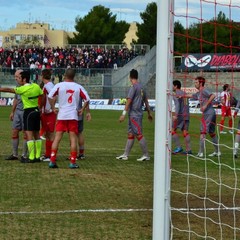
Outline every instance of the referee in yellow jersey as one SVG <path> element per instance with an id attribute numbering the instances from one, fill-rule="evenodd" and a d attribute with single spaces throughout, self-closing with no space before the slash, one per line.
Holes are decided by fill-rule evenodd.
<path id="1" fill-rule="evenodd" d="M 23 163 L 30 163 L 39 162 L 41 154 L 42 142 L 39 135 L 40 125 L 40 112 L 38 107 L 38 103 L 42 100 L 39 101 L 39 97 L 42 98 L 43 92 L 39 85 L 34 83 L 30 83 L 30 71 L 22 71 L 20 74 L 19 86 L 15 88 L 0 88 L 0 92 L 7 92 L 16 94 L 20 95 L 23 103 L 24 114 L 23 115 L 24 126 L 24 130 L 27 136 L 27 143 L 29 154 L 29 158 L 20 160 Z"/>

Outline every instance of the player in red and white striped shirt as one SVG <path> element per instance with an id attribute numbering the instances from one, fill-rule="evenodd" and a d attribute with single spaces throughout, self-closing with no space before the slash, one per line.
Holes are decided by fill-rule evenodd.
<path id="1" fill-rule="evenodd" d="M 51 74 L 52 74 L 50 69 L 44 69 L 41 74 L 42 78 L 42 82 L 44 83 L 43 90 L 44 95 L 43 96 L 42 101 L 42 106 L 41 113 L 42 111 L 41 117 L 42 129 L 44 130 L 46 139 L 45 146 L 45 154 L 40 159 L 43 161 L 50 161 L 51 149 L 54 138 L 54 134 L 56 121 L 56 113 L 52 111 L 48 98 L 48 95 L 50 92 L 54 87 L 54 85 L 51 80 Z"/>
<path id="2" fill-rule="evenodd" d="M 223 131 L 225 119 L 227 116 L 229 119 L 229 123 L 228 121 L 229 129 L 229 133 L 233 134 L 232 129 L 232 122 L 231 105 L 231 99 L 230 88 L 229 84 L 225 84 L 223 87 L 223 91 L 220 96 L 221 98 L 221 114 L 220 129 L 220 133 L 223 134 L 227 134 L 225 133 L 227 132 Z"/>
<path id="3" fill-rule="evenodd" d="M 67 69 L 64 76 L 65 80 L 55 85 L 54 87 L 48 95 L 50 104 L 52 110 L 56 112 L 55 106 L 56 100 L 56 96 L 58 96 L 58 103 L 59 103 L 55 137 L 52 145 L 51 156 L 49 166 L 49 168 L 57 168 L 56 161 L 56 157 L 59 144 L 62 138 L 64 132 L 69 132 L 71 150 L 70 153 L 70 162 L 69 168 L 80 168 L 76 163 L 77 153 L 77 147 L 78 125 L 78 116 L 82 114 L 86 107 L 88 106 L 90 99 L 85 89 L 80 85 L 74 82 L 75 73 L 75 69 Z M 83 107 L 78 111 L 79 101 L 84 101 Z"/>

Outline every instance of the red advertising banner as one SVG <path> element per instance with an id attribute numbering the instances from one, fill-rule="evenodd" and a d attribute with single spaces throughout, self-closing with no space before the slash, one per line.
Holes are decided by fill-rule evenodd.
<path id="1" fill-rule="evenodd" d="M 239 70 L 240 68 L 240 54 L 236 53 L 237 54 L 217 54 L 207 53 L 205 54 L 191 54 L 185 55 L 184 54 L 182 63 L 179 68 L 179 69 L 184 71 L 199 70 L 197 71 L 204 70 L 208 71 L 215 70 Z"/>

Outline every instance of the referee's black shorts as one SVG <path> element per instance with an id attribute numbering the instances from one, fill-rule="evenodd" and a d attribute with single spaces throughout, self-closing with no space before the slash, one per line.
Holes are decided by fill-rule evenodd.
<path id="1" fill-rule="evenodd" d="M 40 112 L 38 108 L 39 107 L 34 107 L 36 108 L 30 108 L 24 109 L 23 119 L 24 125 L 24 130 L 27 131 L 39 131 L 40 129 Z"/>

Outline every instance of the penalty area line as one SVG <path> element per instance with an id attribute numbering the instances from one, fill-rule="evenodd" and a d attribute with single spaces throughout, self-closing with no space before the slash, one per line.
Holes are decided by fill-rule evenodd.
<path id="1" fill-rule="evenodd" d="M 69 210 L 51 211 L 26 211 L 12 212 L 8 211 L 4 212 L 0 212 L 0 215 L 15 215 L 36 214 L 59 214 L 78 213 L 110 213 L 112 212 L 116 213 L 121 212 L 149 212 L 154 211 L 151 209 L 81 209 L 77 210 Z"/>

